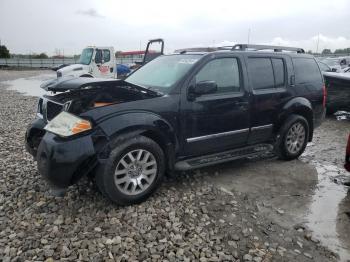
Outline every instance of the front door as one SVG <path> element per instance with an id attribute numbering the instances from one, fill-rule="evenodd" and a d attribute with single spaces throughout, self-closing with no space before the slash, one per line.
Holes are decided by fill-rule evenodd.
<path id="1" fill-rule="evenodd" d="M 109 78 L 113 77 L 114 73 L 114 65 L 112 64 L 113 60 L 112 58 L 111 60 L 111 55 L 112 55 L 109 49 L 96 49 L 94 62 L 93 69 L 93 76 L 99 78 Z"/>
<path id="2" fill-rule="evenodd" d="M 237 56 L 225 55 L 219 54 L 205 62 L 194 75 L 189 85 L 190 89 L 198 83 L 204 81 L 215 81 L 217 85 L 217 91 L 213 93 L 204 95 L 198 96 L 193 99 L 185 99 L 181 107 L 184 108 L 183 115 L 185 119 L 184 127 L 184 150 L 186 155 L 189 156 L 212 153 L 246 145 L 248 137 L 250 121 L 248 101 L 249 98 L 248 93 L 244 88 L 242 66 L 241 59 Z"/>

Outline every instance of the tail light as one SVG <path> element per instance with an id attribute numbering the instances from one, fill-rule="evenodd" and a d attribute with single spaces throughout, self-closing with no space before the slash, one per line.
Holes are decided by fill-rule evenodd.
<path id="1" fill-rule="evenodd" d="M 350 172 L 350 135 L 349 133 L 348 141 L 347 145 L 346 150 L 345 165 L 344 166 L 346 170 Z"/>
<path id="2" fill-rule="evenodd" d="M 324 109 L 326 106 L 326 102 L 327 92 L 326 87 L 327 86 L 323 85 L 323 105 Z"/>

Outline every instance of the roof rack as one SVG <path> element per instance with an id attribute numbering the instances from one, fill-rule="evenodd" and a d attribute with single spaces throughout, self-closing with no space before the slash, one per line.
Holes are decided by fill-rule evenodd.
<path id="1" fill-rule="evenodd" d="M 272 50 L 275 52 L 290 51 L 300 53 L 305 53 L 304 49 L 300 48 L 292 47 L 278 46 L 266 45 L 244 44 L 238 44 L 230 46 L 210 47 L 196 47 L 180 49 L 173 51 L 176 53 L 185 54 L 183 53 L 196 52 L 212 52 L 221 50 L 236 51 L 255 51 L 268 50 Z"/>
<path id="2" fill-rule="evenodd" d="M 266 50 L 273 50 L 274 52 L 291 51 L 299 53 L 305 53 L 304 49 L 300 48 L 292 47 L 276 46 L 268 45 L 264 45 L 246 44 L 237 44 L 233 46 L 232 46 L 231 50 L 234 51 L 250 51 L 246 49 L 251 49 L 255 51 Z M 223 47 L 226 48 L 228 47 Z"/>
<path id="3" fill-rule="evenodd" d="M 219 48 L 215 47 L 193 47 L 191 48 L 187 48 L 175 50 L 174 53 L 179 53 L 181 54 L 191 52 L 211 52 L 219 50 Z"/>

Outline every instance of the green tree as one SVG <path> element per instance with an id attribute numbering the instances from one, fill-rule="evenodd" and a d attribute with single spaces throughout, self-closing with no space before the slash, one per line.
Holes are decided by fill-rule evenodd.
<path id="1" fill-rule="evenodd" d="M 10 53 L 6 46 L 4 45 L 0 45 L 0 58 L 10 58 Z"/>
<path id="2" fill-rule="evenodd" d="M 336 49 L 334 53 L 337 54 L 346 53 L 350 53 L 350 47 L 348 48 L 340 49 Z"/>
<path id="3" fill-rule="evenodd" d="M 322 54 L 324 55 L 331 54 L 332 53 L 330 49 L 323 49 Z"/>
<path id="4" fill-rule="evenodd" d="M 47 59 L 48 57 L 46 53 L 39 53 L 41 54 L 37 54 L 33 55 L 33 58 L 40 59 Z"/>

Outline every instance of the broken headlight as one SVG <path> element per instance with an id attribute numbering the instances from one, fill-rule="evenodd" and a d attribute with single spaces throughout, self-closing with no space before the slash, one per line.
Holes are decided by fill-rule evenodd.
<path id="1" fill-rule="evenodd" d="M 67 137 L 80 133 L 87 131 L 92 129 L 92 125 L 89 121 L 64 111 L 60 113 L 47 124 L 44 129 L 50 132 L 58 135 L 63 137 Z"/>

